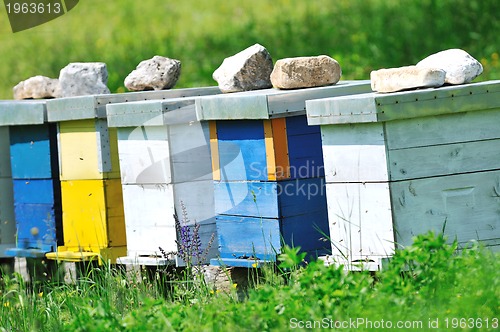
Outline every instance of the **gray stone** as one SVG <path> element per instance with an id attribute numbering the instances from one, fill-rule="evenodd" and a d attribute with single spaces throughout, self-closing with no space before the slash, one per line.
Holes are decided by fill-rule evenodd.
<path id="1" fill-rule="evenodd" d="M 108 74 L 105 63 L 96 62 L 92 63 L 71 63 L 61 70 L 59 78 L 62 93 L 62 97 L 66 97 L 86 95 L 105 94 L 110 93 L 110 92 L 107 86 Z"/>
<path id="2" fill-rule="evenodd" d="M 277 61 L 271 74 L 271 80 L 273 87 L 281 89 L 290 89 L 314 87 L 336 84 L 340 80 L 341 74 L 341 68 L 338 62 L 329 56 L 322 55 L 314 57 L 298 57 L 281 59 Z"/>
<path id="3" fill-rule="evenodd" d="M 372 71 L 370 75 L 371 83 L 371 87 L 373 91 L 385 93 L 418 88 L 440 87 L 444 84 L 446 72 L 442 69 L 411 66 L 397 68 L 383 69 Z"/>
<path id="4" fill-rule="evenodd" d="M 169 89 L 174 87 L 179 78 L 181 71 L 181 62 L 178 60 L 168 58 L 160 56 L 154 56 L 153 58 L 140 62 L 138 66 L 126 77 L 124 83 L 127 88 L 132 91 L 155 90 Z"/>
<path id="5" fill-rule="evenodd" d="M 483 72 L 483 68 L 480 62 L 465 51 L 460 49 L 451 49 L 442 51 L 429 56 L 417 63 L 417 67 L 442 68 L 446 73 L 445 83 L 456 85 L 459 84 L 469 83 Z"/>
<path id="6" fill-rule="evenodd" d="M 54 79 L 47 77 L 38 75 L 30 78 L 17 84 L 13 89 L 14 99 L 18 100 L 25 99 L 34 99 L 53 98 L 57 98 L 61 96 L 61 88 L 58 79 Z"/>
<path id="7" fill-rule="evenodd" d="M 256 44 L 232 56 L 225 59 L 219 68 L 213 73 L 213 77 L 218 83 L 220 90 L 225 93 L 232 92 L 245 91 L 269 88 L 272 87 L 270 76 L 273 69 L 273 61 L 268 51 L 262 45 Z"/>

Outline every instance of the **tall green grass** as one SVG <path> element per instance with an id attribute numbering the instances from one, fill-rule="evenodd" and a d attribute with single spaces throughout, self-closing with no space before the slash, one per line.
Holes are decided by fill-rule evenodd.
<path id="1" fill-rule="evenodd" d="M 498 41 L 500 2 L 493 0 L 335 0 L 284 0 L 224 1 L 218 0 L 196 1 L 151 0 L 145 1 L 125 0 L 117 1 L 85 0 L 64 16 L 36 28 L 15 34 L 11 33 L 4 6 L 0 10 L 0 55 L 0 99 L 12 98 L 12 87 L 20 81 L 35 75 L 58 77 L 60 69 L 72 62 L 102 61 L 108 64 L 109 86 L 112 92 L 124 92 L 123 79 L 141 61 L 157 54 L 182 60 L 182 73 L 177 87 L 214 85 L 211 75 L 223 59 L 255 43 L 260 43 L 268 49 L 275 60 L 286 57 L 326 54 L 335 58 L 341 63 L 344 79 L 368 79 L 370 70 L 412 64 L 432 53 L 449 48 L 463 48 L 483 63 L 485 71 L 479 80 L 500 78 L 499 47 Z"/>
<path id="2" fill-rule="evenodd" d="M 123 272 L 104 269 L 94 280 L 85 278 L 76 283 L 59 286 L 49 285 L 41 292 L 27 290 L 19 275 L 5 279 L 0 301 L 0 326 L 2 331 L 254 331 L 282 331 L 291 329 L 306 330 L 308 326 L 321 327 L 337 327 L 343 324 L 345 331 L 368 331 L 378 324 L 387 327 L 391 324 L 395 330 L 418 330 L 449 331 L 455 325 L 455 330 L 472 331 L 494 331 L 499 329 L 500 301 L 499 255 L 474 245 L 457 253 L 457 243 L 449 245 L 443 236 L 430 233 L 416 237 L 413 245 L 397 252 L 384 270 L 375 274 L 367 272 L 346 272 L 342 267 L 326 266 L 320 261 L 300 265 L 302 257 L 294 248 L 287 248 L 280 257 L 281 265 L 276 269 L 265 266 L 242 301 L 236 295 L 238 284 L 232 293 L 219 292 L 201 284 L 188 300 L 167 296 L 160 283 L 127 277 Z M 185 289 L 182 283 L 175 283 L 170 292 Z M 394 328 L 399 322 L 412 325 L 406 328 Z"/>

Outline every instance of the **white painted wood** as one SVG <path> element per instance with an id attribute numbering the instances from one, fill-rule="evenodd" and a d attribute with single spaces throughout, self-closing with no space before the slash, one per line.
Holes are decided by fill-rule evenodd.
<path id="1" fill-rule="evenodd" d="M 177 250 L 175 224 L 173 216 L 174 210 L 173 189 L 172 185 L 123 185 L 123 193 L 125 216 L 128 256 L 154 255 L 161 256 L 159 249 L 160 245 L 166 251 L 173 251 Z"/>
<path id="2" fill-rule="evenodd" d="M 0 101 L 0 126 L 9 125 L 19 125 L 42 124 L 46 121 L 47 116 L 46 113 L 45 100 L 18 100 L 14 101 L 8 100 L 10 101 Z"/>
<path id="3" fill-rule="evenodd" d="M 371 124 L 341 125 L 331 125 L 321 126 L 325 174 L 327 183 L 360 182 L 375 182 L 388 181 L 386 149 L 385 145 L 383 125 L 378 123 Z"/>
<path id="4" fill-rule="evenodd" d="M 500 169 L 500 139 L 490 140 L 461 143 L 404 149 L 390 151 L 389 155 L 390 177 L 393 181 L 454 174 Z"/>
<path id="5" fill-rule="evenodd" d="M 138 126 L 140 127 L 118 128 L 118 144 L 122 184 L 162 184 L 171 183 L 171 175 L 168 136 L 168 132 L 166 127 L 150 127 Z"/>
<path id="6" fill-rule="evenodd" d="M 0 178 L 11 178 L 11 171 L 10 150 L 10 145 L 9 126 L 0 126 Z"/>
<path id="7" fill-rule="evenodd" d="M 498 138 L 500 138 L 500 129 L 498 125 L 498 116 L 500 109 L 450 114 L 403 120 L 391 121 L 385 123 L 387 139 L 387 146 L 389 150 L 393 150 L 426 146 L 475 141 Z"/>
<path id="8" fill-rule="evenodd" d="M 210 146 L 208 122 L 196 122 L 168 126 L 170 156 L 171 160 L 172 178 L 173 183 L 187 182 L 212 179 L 212 168 L 210 152 Z"/>
<path id="9" fill-rule="evenodd" d="M 377 261 L 378 258 L 392 255 L 394 250 L 394 241 L 391 205 L 388 183 L 345 184 L 341 183 L 326 183 L 326 190 L 328 205 L 328 214 L 330 226 L 330 235 L 332 242 L 332 255 L 342 259 L 346 258 L 350 262 L 358 260 L 372 260 Z"/>
<path id="10" fill-rule="evenodd" d="M 391 183 L 391 195 L 393 204 L 396 241 L 401 245 L 405 246 L 411 244 L 413 236 L 424 233 L 430 230 L 441 232 L 446 221 L 445 233 L 451 243 L 455 238 L 462 244 L 471 240 L 499 241 L 500 237 L 500 216 L 498 208 L 500 204 L 500 171 L 495 171 L 456 175 Z"/>
<path id="11" fill-rule="evenodd" d="M 12 178 L 0 178 L 0 244 L 8 244 L 12 248 L 15 244 L 15 240 L 16 226 L 14 214 L 13 187 Z"/>

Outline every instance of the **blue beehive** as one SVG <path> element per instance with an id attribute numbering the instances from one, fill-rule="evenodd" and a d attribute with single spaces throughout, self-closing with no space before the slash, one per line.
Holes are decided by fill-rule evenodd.
<path id="1" fill-rule="evenodd" d="M 215 209 L 220 258 L 211 260 L 211 264 L 250 267 L 265 261 L 274 261 L 284 245 L 298 246 L 311 257 L 323 254 L 330 248 L 323 238 L 328 235 L 327 207 L 324 180 L 324 172 L 320 129 L 308 126 L 305 111 L 305 100 L 361 93 L 370 91 L 369 81 L 357 82 L 342 82 L 335 86 L 296 90 L 281 90 L 271 89 L 206 97 L 196 100 L 198 120 L 209 121 L 214 188 Z"/>
<path id="2" fill-rule="evenodd" d="M 45 253 L 54 250 L 62 240 L 60 186 L 58 167 L 57 140 L 57 133 L 55 125 L 47 123 L 45 101 L 14 101 L 3 103 L 0 109 L 0 126 L 9 126 L 10 138 L 10 157 L 14 196 L 14 208 L 17 230 L 16 248 L 9 248 L 5 253 L 10 256 L 29 257 L 44 257 Z"/>

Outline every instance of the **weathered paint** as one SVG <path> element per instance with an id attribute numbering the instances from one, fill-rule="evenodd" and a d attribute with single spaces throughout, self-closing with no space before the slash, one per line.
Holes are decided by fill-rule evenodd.
<path id="1" fill-rule="evenodd" d="M 321 124 L 325 167 L 329 220 L 334 254 L 341 260 L 347 256 L 346 265 L 358 260 L 378 262 L 384 257 L 391 256 L 396 246 L 406 246 L 412 243 L 412 237 L 432 230 L 445 233 L 450 241 L 457 240 L 461 246 L 472 240 L 477 240 L 496 251 L 500 245 L 499 220 L 496 213 L 498 203 L 495 190 L 500 191 L 498 171 L 500 167 L 499 132 L 495 122 L 500 113 L 499 103 L 500 81 L 490 81 L 463 85 L 386 94 L 372 93 L 347 97 L 330 98 L 307 102 L 309 124 Z"/>

